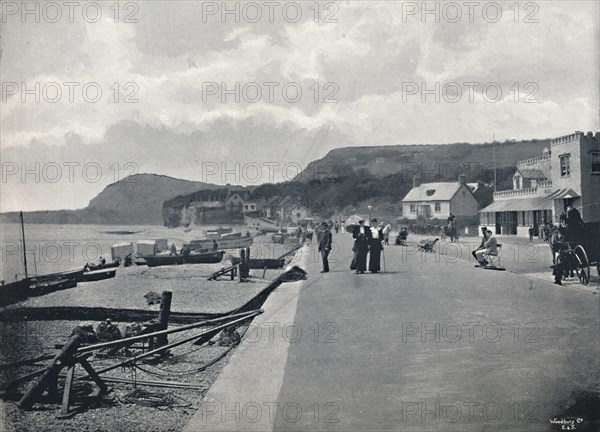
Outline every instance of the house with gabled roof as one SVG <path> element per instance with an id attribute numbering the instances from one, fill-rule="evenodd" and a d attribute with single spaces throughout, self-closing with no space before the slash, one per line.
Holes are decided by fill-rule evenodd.
<path id="1" fill-rule="evenodd" d="M 442 182 L 426 183 L 419 185 L 414 180 L 413 187 L 402 200 L 402 216 L 407 219 L 447 219 L 451 213 L 456 216 L 475 217 L 478 215 L 478 202 L 471 189 L 467 184 L 465 176 L 461 175 L 458 182 Z"/>
<path id="2" fill-rule="evenodd" d="M 242 212 L 244 207 L 244 203 L 249 201 L 251 198 L 249 192 L 245 190 L 230 190 L 227 195 L 225 199 L 225 204 L 227 211 L 232 212 Z"/>

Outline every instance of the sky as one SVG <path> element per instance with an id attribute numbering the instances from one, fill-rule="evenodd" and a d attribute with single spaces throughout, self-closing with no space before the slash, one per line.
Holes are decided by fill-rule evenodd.
<path id="1" fill-rule="evenodd" d="M 2 100 L 0 104 L 2 173 L 0 211 L 82 208 L 107 185 L 134 173 L 152 173 L 219 184 L 253 184 L 290 179 L 309 163 L 338 147 L 497 141 L 556 137 L 577 131 L 599 130 L 599 5 L 597 1 L 465 2 L 338 1 L 334 2 L 208 2 L 149 1 L 80 3 L 2 2 L 1 61 Z"/>

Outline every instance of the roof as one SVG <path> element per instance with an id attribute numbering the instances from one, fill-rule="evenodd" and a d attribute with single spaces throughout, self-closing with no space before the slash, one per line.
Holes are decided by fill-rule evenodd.
<path id="1" fill-rule="evenodd" d="M 545 197 L 532 197 L 530 198 L 525 198 L 509 200 L 495 201 L 486 207 L 480 210 L 480 212 L 491 212 L 514 211 L 551 210 L 553 205 L 552 199 Z"/>
<path id="2" fill-rule="evenodd" d="M 266 207 L 274 206 L 280 199 L 280 197 L 279 196 L 275 196 L 266 201 L 265 206 Z"/>
<path id="3" fill-rule="evenodd" d="M 450 201 L 462 185 L 457 182 L 436 182 L 434 183 L 426 183 L 411 189 L 402 201 L 404 202 L 417 201 Z M 433 195 L 427 195 L 427 190 L 434 190 Z"/>
<path id="4" fill-rule="evenodd" d="M 248 191 L 244 190 L 232 190 L 230 191 L 229 191 L 225 199 L 226 201 L 230 199 L 233 196 L 237 194 L 242 200 L 246 201 L 250 199 L 250 195 Z"/>
<path id="5" fill-rule="evenodd" d="M 549 195 L 548 194 L 548 198 L 555 199 L 576 198 L 581 196 L 576 192 L 571 189 L 559 189 L 554 191 Z"/>
<path id="6" fill-rule="evenodd" d="M 517 172 L 520 173 L 523 178 L 532 179 L 543 179 L 547 178 L 547 176 L 543 171 L 534 169 L 526 169 L 520 168 L 522 169 L 517 169 Z"/>
<path id="7" fill-rule="evenodd" d="M 521 211 L 548 210 L 553 210 L 553 201 L 557 199 L 570 198 L 578 197 L 579 195 L 571 189 L 559 189 L 544 197 L 517 198 L 508 200 L 495 201 L 488 206 L 479 211 L 484 212 Z"/>

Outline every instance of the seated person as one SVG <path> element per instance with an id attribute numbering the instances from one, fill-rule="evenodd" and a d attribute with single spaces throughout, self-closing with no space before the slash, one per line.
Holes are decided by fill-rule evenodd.
<path id="1" fill-rule="evenodd" d="M 485 260 L 484 256 L 489 254 L 494 255 L 498 254 L 497 241 L 493 235 L 491 230 L 486 230 L 485 235 L 486 240 L 484 244 L 484 249 L 480 249 L 475 252 L 476 258 L 480 265 L 480 266 L 484 267 L 489 263 Z"/>
<path id="2" fill-rule="evenodd" d="M 485 248 L 484 246 L 487 239 L 486 240 L 486 235 L 487 227 L 481 227 L 482 237 L 479 246 L 473 251 L 472 252 L 472 256 L 478 261 L 479 261 L 477 257 L 477 252 L 481 250 L 484 250 Z"/>

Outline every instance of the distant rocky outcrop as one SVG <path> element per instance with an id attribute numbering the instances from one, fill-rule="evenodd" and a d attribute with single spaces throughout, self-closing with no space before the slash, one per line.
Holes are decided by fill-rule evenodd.
<path id="1" fill-rule="evenodd" d="M 419 176 L 422 182 L 447 181 L 455 181 L 460 173 L 466 175 L 469 182 L 477 181 L 481 173 L 493 167 L 494 159 L 498 168 L 516 167 L 517 161 L 542 155 L 543 149 L 550 146 L 551 138 L 518 141 L 510 140 L 503 142 L 476 144 L 463 143 L 422 145 L 399 145 L 364 147 L 348 147 L 334 149 L 321 159 L 310 162 L 307 166 L 294 180 L 304 182 L 334 180 L 364 170 L 374 177 L 381 178 L 392 175 L 400 175 L 409 181 L 413 175 Z"/>
<path id="2" fill-rule="evenodd" d="M 161 175 L 149 174 L 136 174 L 109 185 L 91 201 L 85 209 L 71 210 L 25 212 L 25 219 L 27 223 L 72 224 L 138 224 L 163 225 L 163 203 L 181 194 L 191 193 L 199 190 L 215 188 L 219 186 L 202 182 L 183 180 Z M 1 218 L 2 222 L 19 222 L 18 212 L 2 213 Z"/>

